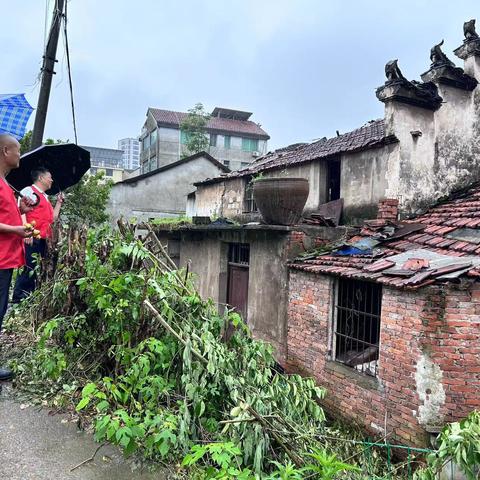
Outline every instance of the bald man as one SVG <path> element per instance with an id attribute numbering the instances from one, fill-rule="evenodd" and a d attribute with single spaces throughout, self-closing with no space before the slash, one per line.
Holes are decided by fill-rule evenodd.
<path id="1" fill-rule="evenodd" d="M 21 213 L 26 213 L 32 210 L 32 202 L 27 199 L 22 199 L 18 207 L 13 191 L 8 184 L 5 178 L 12 169 L 18 168 L 20 160 L 20 144 L 14 137 L 4 134 L 0 134 L 0 332 L 8 303 L 9 289 L 14 268 L 22 267 L 25 263 L 24 239 L 30 237 L 32 233 L 23 226 Z M 12 372 L 5 368 L 0 368 L 0 381 L 12 378 Z"/>

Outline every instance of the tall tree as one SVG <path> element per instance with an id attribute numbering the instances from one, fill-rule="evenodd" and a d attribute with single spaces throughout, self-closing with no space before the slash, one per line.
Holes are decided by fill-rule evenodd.
<path id="1" fill-rule="evenodd" d="M 94 175 L 86 175 L 75 185 L 66 190 L 66 200 L 61 211 L 61 218 L 65 223 L 72 224 L 85 224 L 91 226 L 98 225 L 107 221 L 109 219 L 106 209 L 111 189 L 113 183 L 110 179 L 105 181 L 103 171 Z"/>
<path id="2" fill-rule="evenodd" d="M 202 103 L 197 103 L 192 109 L 188 110 L 188 116 L 181 122 L 180 127 L 182 139 L 182 158 L 184 158 L 203 151 L 207 151 L 210 143 L 208 134 L 206 132 L 206 126 L 211 116 L 206 112 Z"/>

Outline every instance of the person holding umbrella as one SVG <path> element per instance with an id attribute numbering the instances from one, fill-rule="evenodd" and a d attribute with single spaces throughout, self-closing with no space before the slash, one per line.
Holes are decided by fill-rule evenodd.
<path id="1" fill-rule="evenodd" d="M 18 303 L 29 295 L 34 291 L 36 284 L 36 276 L 34 272 L 35 263 L 35 259 L 34 255 L 39 255 L 39 258 L 43 258 L 46 251 L 47 241 L 52 235 L 52 225 L 58 218 L 64 199 L 63 193 L 60 193 L 57 197 L 55 208 L 53 208 L 45 192 L 51 189 L 53 184 L 53 179 L 50 171 L 43 167 L 39 167 L 31 172 L 33 184 L 21 190 L 20 194 L 25 197 L 30 198 L 34 197 L 38 198 L 38 203 L 34 209 L 26 214 L 24 218 L 27 224 L 34 225 L 39 232 L 39 238 L 34 238 L 30 237 L 25 239 L 26 249 L 26 266 L 18 276 L 15 285 L 12 301 L 14 303 Z"/>
<path id="2" fill-rule="evenodd" d="M 23 225 L 21 213 L 27 213 L 33 209 L 32 201 L 23 197 L 18 205 L 14 194 L 5 178 L 8 173 L 19 166 L 20 156 L 20 144 L 13 136 L 6 134 L 0 134 L 0 331 L 7 308 L 10 285 L 14 268 L 22 267 L 25 263 L 24 239 L 32 236 L 33 231 Z M 0 381 L 12 378 L 12 371 L 0 367 Z"/>

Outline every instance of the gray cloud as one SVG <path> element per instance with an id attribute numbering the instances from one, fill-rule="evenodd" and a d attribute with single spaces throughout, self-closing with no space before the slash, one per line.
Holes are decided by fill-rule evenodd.
<path id="1" fill-rule="evenodd" d="M 462 42 L 462 22 L 475 17 L 477 1 L 455 2 L 407 1 L 399 3 L 378 1 L 262 0 L 186 0 L 182 2 L 145 0 L 72 0 L 68 3 L 70 44 L 80 144 L 116 147 L 117 138 L 138 135 L 148 106 L 184 111 L 200 100 L 210 109 L 218 105 L 250 110 L 272 137 L 271 147 L 333 135 L 336 129 L 347 131 L 383 114 L 383 105 L 376 100 L 373 90 L 384 81 L 383 70 L 385 62 L 396 57 L 407 77 L 416 78 L 429 67 L 429 48 L 444 37 L 447 55 Z M 38 75 L 44 41 L 45 0 L 30 0 L 21 2 L 9 2 L 9 21 L 3 23 L 0 34 L 3 50 L 2 92 L 25 92 L 32 105 L 36 105 L 38 89 L 32 87 Z M 57 138 L 73 138 L 63 47 L 59 47 L 58 64 L 47 122 L 46 136 Z"/>

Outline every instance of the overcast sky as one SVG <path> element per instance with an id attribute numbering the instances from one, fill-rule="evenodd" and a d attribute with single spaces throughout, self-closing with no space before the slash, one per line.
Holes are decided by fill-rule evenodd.
<path id="1" fill-rule="evenodd" d="M 68 26 L 79 144 L 116 148 L 118 139 L 139 134 L 148 107 L 185 111 L 201 101 L 210 112 L 216 105 L 254 112 L 253 118 L 271 135 L 270 148 L 336 135 L 335 131 L 345 132 L 383 115 L 383 105 L 375 98 L 375 88 L 384 83 L 384 64 L 395 57 L 406 77 L 414 80 L 429 67 L 429 51 L 434 44 L 445 38 L 444 50 L 460 67 L 462 63 L 451 51 L 463 42 L 463 22 L 480 14 L 480 1 L 423 0 L 388 2 L 384 0 L 182 0 L 69 0 L 68 5 Z M 46 5 L 54 5 L 54 0 L 0 0 L 9 7 L 2 9 L 1 41 L 3 65 L 0 93 L 24 92 L 33 107 L 37 102 L 39 73 L 44 46 Z M 59 46 L 57 70 L 53 83 L 45 136 L 73 140 L 73 133 L 63 41 Z"/>

